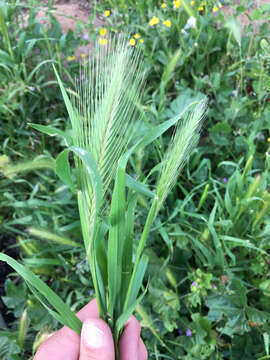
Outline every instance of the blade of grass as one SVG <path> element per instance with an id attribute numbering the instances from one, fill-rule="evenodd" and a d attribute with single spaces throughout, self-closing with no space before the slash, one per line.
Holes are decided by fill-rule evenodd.
<path id="1" fill-rule="evenodd" d="M 126 161 L 123 168 L 120 163 L 117 170 L 111 205 L 110 218 L 110 224 L 111 226 L 109 231 L 108 246 L 108 288 L 109 294 L 108 307 L 108 311 L 112 319 L 114 319 L 114 314 L 116 299 L 120 295 L 120 291 L 122 279 L 121 277 L 122 273 L 122 264 L 123 250 L 126 236 L 125 235 L 125 212 L 126 208 L 125 189 L 125 182 L 126 176 L 124 168 L 126 164 Z M 118 303 L 118 309 L 119 307 L 119 301 Z"/>
<path id="2" fill-rule="evenodd" d="M 27 282 L 28 287 L 30 283 L 30 289 L 40 293 L 50 304 L 57 312 L 51 312 L 53 315 L 57 314 L 57 320 L 70 328 L 75 331 L 80 335 L 82 324 L 80 320 L 77 317 L 56 293 L 32 272 L 12 258 L 7 255 L 0 253 L 0 260 L 5 262 L 9 265 Z"/>

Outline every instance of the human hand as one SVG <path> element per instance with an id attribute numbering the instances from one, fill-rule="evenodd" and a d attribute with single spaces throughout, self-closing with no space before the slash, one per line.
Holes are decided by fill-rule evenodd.
<path id="1" fill-rule="evenodd" d="M 94 299 L 80 310 L 77 314 L 78 318 L 83 322 L 81 337 L 75 332 L 67 327 L 64 327 L 49 337 L 39 348 L 33 360 L 115 360 L 114 344 L 112 335 L 109 326 L 99 317 L 96 299 Z M 147 360 L 148 356 L 146 348 L 140 336 L 141 326 L 135 317 L 131 316 L 128 320 L 119 341 L 119 348 L 120 360 Z"/>

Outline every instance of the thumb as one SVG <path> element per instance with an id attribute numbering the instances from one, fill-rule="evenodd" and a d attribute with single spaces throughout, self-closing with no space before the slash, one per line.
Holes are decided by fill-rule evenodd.
<path id="1" fill-rule="evenodd" d="M 115 360 L 114 344 L 112 335 L 109 327 L 102 319 L 96 318 L 94 319 L 87 319 L 83 324 L 81 335 L 80 352 L 80 356 L 79 360 Z"/>

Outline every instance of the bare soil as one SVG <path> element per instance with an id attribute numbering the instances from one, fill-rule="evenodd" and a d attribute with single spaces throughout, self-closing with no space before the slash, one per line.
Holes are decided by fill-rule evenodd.
<path id="1" fill-rule="evenodd" d="M 270 0 L 257 0 L 253 2 L 255 3 L 253 7 L 249 9 L 244 13 L 238 16 L 237 18 L 242 26 L 242 30 L 243 29 L 251 23 L 252 23 L 253 27 L 255 33 L 258 32 L 260 25 L 264 22 L 266 22 L 266 20 L 254 21 L 250 21 L 249 17 L 254 9 L 257 8 L 262 5 L 266 4 L 270 4 Z M 230 6 L 223 6 L 222 10 L 228 17 L 228 18 L 232 16 L 235 12 L 235 10 Z M 236 4 L 241 4 L 242 0 L 234 0 L 235 5 Z"/>
<path id="2" fill-rule="evenodd" d="M 55 17 L 61 26 L 63 33 L 66 33 L 70 30 L 75 31 L 79 21 L 83 29 L 85 29 L 84 33 L 88 35 L 89 29 L 89 25 L 90 23 L 89 18 L 93 12 L 93 8 L 87 0 L 56 0 L 54 8 L 56 10 L 50 11 Z M 88 54 L 93 47 L 93 42 L 89 41 L 89 44 L 80 46 L 76 51 L 75 56 L 77 59 L 81 59 L 81 54 Z M 95 18 L 92 25 L 92 28 L 99 28 L 106 25 L 106 20 L 102 14 L 96 14 Z M 39 11 L 36 17 L 41 24 L 49 24 L 49 19 L 45 11 Z M 26 13 L 24 24 L 27 24 L 28 15 Z M 42 1 L 45 8 L 48 1 Z"/>

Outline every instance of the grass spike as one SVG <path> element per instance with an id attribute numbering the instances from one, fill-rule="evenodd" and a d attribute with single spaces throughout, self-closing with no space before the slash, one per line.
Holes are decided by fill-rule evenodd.
<path id="1" fill-rule="evenodd" d="M 205 114 L 206 104 L 206 99 L 200 101 L 184 120 L 177 125 L 175 133 L 164 158 L 161 172 L 157 184 L 157 191 L 156 189 L 157 201 L 156 214 L 157 214 L 167 196 L 174 185 L 183 166 L 189 154 L 198 140 L 200 131 Z"/>

